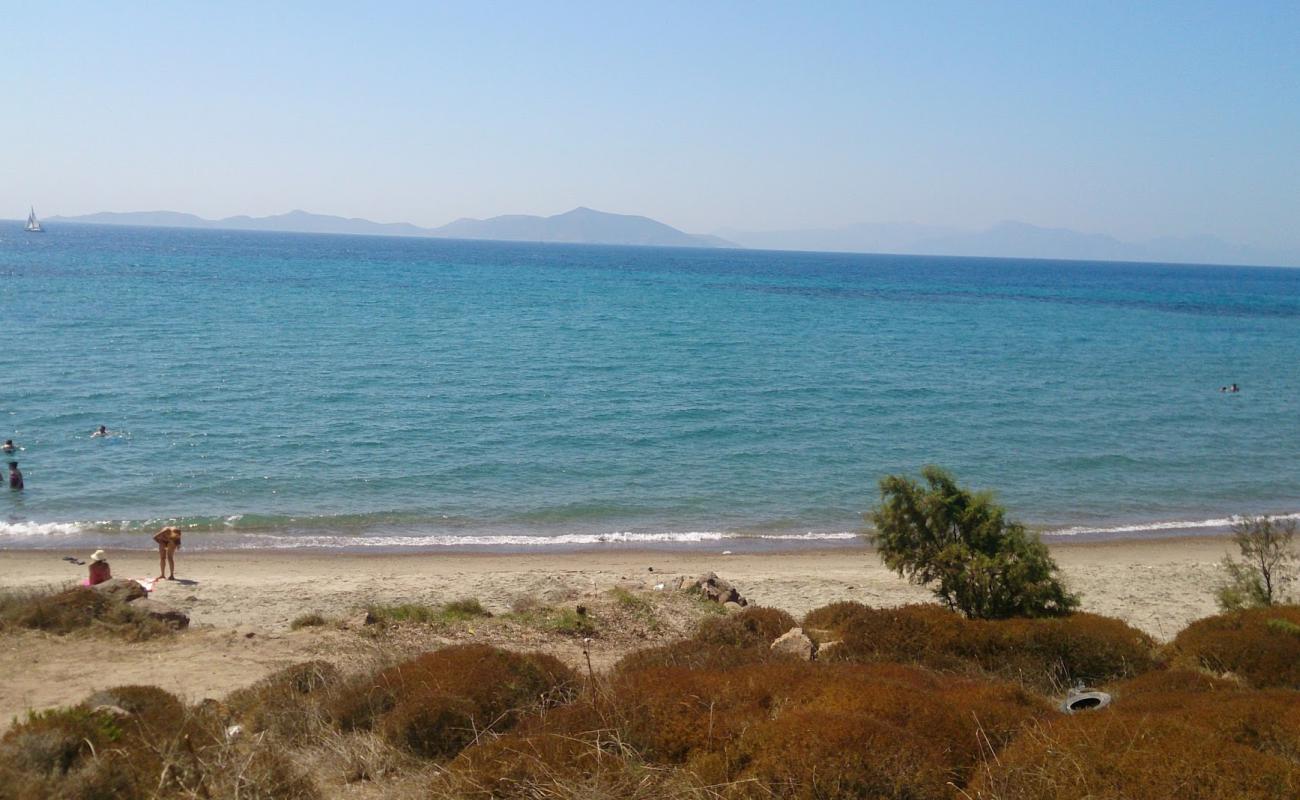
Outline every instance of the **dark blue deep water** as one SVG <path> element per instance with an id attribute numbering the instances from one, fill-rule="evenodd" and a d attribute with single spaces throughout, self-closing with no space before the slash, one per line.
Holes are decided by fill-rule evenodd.
<path id="1" fill-rule="evenodd" d="M 549 245 L 61 225 L 35 236 L 9 224 L 0 233 L 1 376 L 0 437 L 17 440 L 27 489 L 0 493 L 0 547 L 151 544 L 143 533 L 177 519 L 202 547 L 477 545 L 627 541 L 828 541 L 859 531 L 881 475 L 939 462 L 972 486 L 995 488 L 1017 517 L 1053 532 L 1138 535 L 1221 527 L 1229 514 L 1300 511 L 1300 270 Z M 99 423 L 118 433 L 106 440 L 88 437 Z"/>

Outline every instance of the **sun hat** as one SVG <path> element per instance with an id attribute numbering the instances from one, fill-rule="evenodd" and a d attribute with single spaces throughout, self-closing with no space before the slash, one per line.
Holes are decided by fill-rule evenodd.
<path id="1" fill-rule="evenodd" d="M 96 562 L 105 561 L 106 559 L 104 551 L 101 549 L 97 550 L 91 555 L 90 560 Z"/>

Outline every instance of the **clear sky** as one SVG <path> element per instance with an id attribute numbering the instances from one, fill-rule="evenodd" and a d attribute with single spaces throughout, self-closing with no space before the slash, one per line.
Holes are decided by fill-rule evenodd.
<path id="1" fill-rule="evenodd" d="M 7 78 L 0 108 L 0 217 L 18 217 L 30 201 L 44 215 L 171 208 L 207 216 L 280 213 L 291 208 L 435 226 L 461 216 L 561 212 L 578 205 L 650 216 L 695 233 L 727 227 L 754 230 L 897 221 L 976 228 L 1009 219 L 1135 238 L 1205 234 L 1263 247 L 1300 247 L 1300 2 L 1043 2 L 587 3 L 192 3 L 8 2 L 0 15 L 0 60 Z"/>

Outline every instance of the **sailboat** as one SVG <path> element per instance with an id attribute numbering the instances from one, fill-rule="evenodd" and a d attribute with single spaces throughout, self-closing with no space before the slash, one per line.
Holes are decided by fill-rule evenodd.
<path id="1" fill-rule="evenodd" d="M 31 232 L 44 232 L 42 227 L 34 212 L 34 207 L 31 207 L 24 231 Z"/>

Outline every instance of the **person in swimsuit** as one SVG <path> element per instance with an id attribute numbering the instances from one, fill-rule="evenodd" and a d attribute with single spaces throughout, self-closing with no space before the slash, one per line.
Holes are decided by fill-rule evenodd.
<path id="1" fill-rule="evenodd" d="M 174 554 L 181 545 L 182 532 L 177 526 L 169 526 L 161 529 L 152 539 L 159 544 L 160 564 L 160 574 L 157 579 L 163 579 L 166 572 L 166 567 L 170 567 L 170 576 L 165 579 L 175 580 L 174 570 Z"/>
<path id="2" fill-rule="evenodd" d="M 14 490 L 22 490 L 24 486 L 23 476 L 16 461 L 11 461 L 9 464 L 9 487 Z"/>
<path id="3" fill-rule="evenodd" d="M 111 579 L 111 569 L 109 564 L 102 549 L 95 552 L 90 558 L 89 573 L 86 585 L 91 587 Z"/>
<path id="4" fill-rule="evenodd" d="M 7 439 L 3 445 L 0 449 L 6 454 L 11 454 L 15 452 L 17 448 L 12 439 Z"/>
<path id="5" fill-rule="evenodd" d="M 96 431 L 91 434 L 91 438 L 102 437 L 108 437 L 110 432 L 108 430 L 105 425 L 100 425 Z"/>

